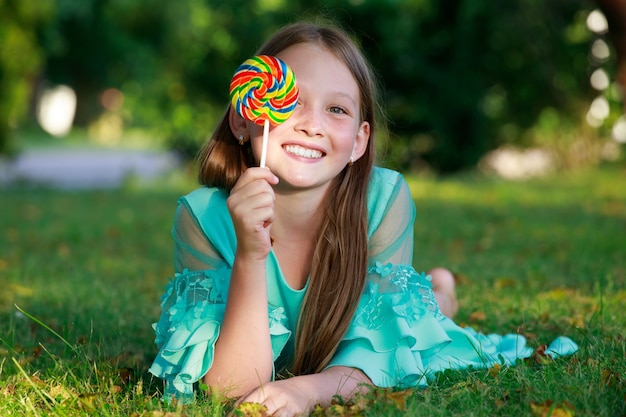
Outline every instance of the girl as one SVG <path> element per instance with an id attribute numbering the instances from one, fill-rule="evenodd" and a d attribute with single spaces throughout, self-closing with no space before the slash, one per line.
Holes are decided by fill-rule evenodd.
<path id="1" fill-rule="evenodd" d="M 424 385 L 427 374 L 451 367 L 482 366 L 531 354 L 521 343 L 512 343 L 512 351 L 504 351 L 469 331 L 460 328 L 444 315 L 456 312 L 453 276 L 445 268 L 431 271 L 433 290 L 427 276 L 412 269 L 414 206 L 405 180 L 398 173 L 374 166 L 374 138 L 377 128 L 375 83 L 364 57 L 345 33 L 333 28 L 300 23 L 282 28 L 257 53 L 278 56 L 294 70 L 300 91 L 299 103 L 289 120 L 271 129 L 266 168 L 258 168 L 263 128 L 245 120 L 229 107 L 213 135 L 201 153 L 199 180 L 205 186 L 180 199 L 174 226 L 176 275 L 162 299 L 163 314 L 155 327 L 160 351 L 150 371 L 166 380 L 166 396 L 191 396 L 193 383 L 202 379 L 211 389 L 247 401 L 265 403 L 270 414 L 289 415 L 309 412 L 317 404 L 328 405 L 335 394 L 348 398 L 367 386 Z"/>

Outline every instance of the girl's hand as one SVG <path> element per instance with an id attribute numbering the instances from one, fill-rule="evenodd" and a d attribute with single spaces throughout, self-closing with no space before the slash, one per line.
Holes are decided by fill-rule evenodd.
<path id="1" fill-rule="evenodd" d="M 246 402 L 262 404 L 267 408 L 267 415 L 282 417 L 303 416 L 308 416 L 317 403 L 309 394 L 311 387 L 301 386 L 292 378 L 289 379 L 276 381 L 268 383 L 256 388 L 239 399 L 235 405 L 235 409 L 241 404 Z"/>
<path id="2" fill-rule="evenodd" d="M 237 252 L 260 260 L 266 258 L 271 248 L 270 227 L 274 219 L 274 205 L 275 195 L 272 186 L 278 183 L 278 178 L 267 168 L 248 168 L 234 186 L 227 201 L 228 208 L 233 221 L 237 238 Z"/>
<path id="3" fill-rule="evenodd" d="M 338 366 L 327 369 L 319 373 L 304 375 L 266 383 L 252 390 L 240 398 L 235 405 L 235 408 L 242 403 L 248 402 L 261 404 L 267 407 L 267 414 L 274 416 L 308 416 L 317 404 L 328 408 L 334 396 L 339 395 L 345 400 L 352 399 L 357 392 L 367 392 L 371 386 L 371 381 L 361 370 L 347 367 Z"/>

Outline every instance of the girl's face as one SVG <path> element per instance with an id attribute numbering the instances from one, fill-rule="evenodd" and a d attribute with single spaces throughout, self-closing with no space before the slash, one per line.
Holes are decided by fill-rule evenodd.
<path id="1" fill-rule="evenodd" d="M 271 128 L 268 142 L 267 165 L 280 180 L 278 187 L 303 189 L 310 188 L 319 188 L 326 190 L 332 179 L 340 173 L 352 158 L 354 162 L 361 157 L 366 149 L 370 133 L 369 123 L 360 119 L 360 94 L 358 86 L 347 66 L 328 50 L 314 44 L 304 43 L 289 47 L 277 56 L 283 60 L 294 70 L 299 89 L 299 101 L 295 110 L 287 121 Z M 262 127 L 249 122 L 248 126 L 252 140 L 252 148 L 256 158 L 260 160 L 262 143 Z"/>

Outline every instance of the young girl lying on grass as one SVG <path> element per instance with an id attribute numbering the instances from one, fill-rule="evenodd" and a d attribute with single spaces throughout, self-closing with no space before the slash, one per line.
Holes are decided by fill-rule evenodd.
<path id="1" fill-rule="evenodd" d="M 335 394 L 348 398 L 372 385 L 384 387 L 425 385 L 428 376 L 447 368 L 488 367 L 496 363 L 510 363 L 533 352 L 519 335 L 508 335 L 496 340 L 459 327 L 450 318 L 457 310 L 452 274 L 440 267 L 425 274 L 412 269 L 414 205 L 407 185 L 400 173 L 374 166 L 374 137 L 378 126 L 375 81 L 363 54 L 343 31 L 330 27 L 297 22 L 278 31 L 257 53 L 278 57 L 294 70 L 299 89 L 299 100 L 291 118 L 271 129 L 265 168 L 258 168 L 262 143 L 262 127 L 244 119 L 230 106 L 201 154 L 199 179 L 203 186 L 180 199 L 173 230 L 176 274 L 162 300 L 162 315 L 155 327 L 160 352 L 149 371 L 166 380 L 166 397 L 193 397 L 193 384 L 200 380 L 222 394 L 266 405 L 270 414 L 287 415 L 310 412 L 316 404 L 328 405 Z M 573 352 L 577 347 L 565 337 L 551 348 L 558 354 Z"/>

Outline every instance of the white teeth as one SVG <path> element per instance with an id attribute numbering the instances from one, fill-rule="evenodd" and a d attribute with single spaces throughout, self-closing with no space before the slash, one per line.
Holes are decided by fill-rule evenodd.
<path id="1" fill-rule="evenodd" d="M 322 155 L 322 151 L 305 148 L 297 145 L 285 145 L 285 150 L 290 153 L 297 156 L 312 159 L 321 158 L 323 154 Z"/>

